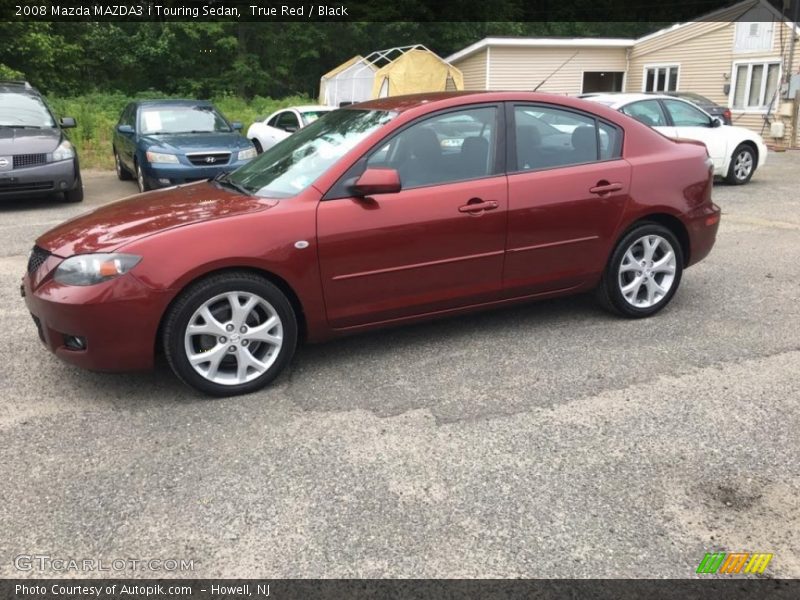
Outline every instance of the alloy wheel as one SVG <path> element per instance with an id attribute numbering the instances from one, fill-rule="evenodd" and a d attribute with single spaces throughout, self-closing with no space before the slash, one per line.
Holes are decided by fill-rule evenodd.
<path id="1" fill-rule="evenodd" d="M 754 161 L 752 153 L 747 150 L 741 150 L 736 156 L 734 162 L 734 175 L 739 180 L 745 180 L 752 172 Z"/>
<path id="2" fill-rule="evenodd" d="M 677 265 L 676 253 L 669 241 L 663 237 L 652 234 L 639 237 L 627 248 L 620 265 L 618 275 L 618 283 L 621 294 L 630 305 L 639 308 L 650 308 L 661 302 L 668 294 L 675 280 Z"/>
<path id="3" fill-rule="evenodd" d="M 203 303 L 190 318 L 184 334 L 184 347 L 188 361 L 194 370 L 205 379 L 216 384 L 231 386 L 250 382 L 265 373 L 275 362 L 283 345 L 284 334 L 282 321 L 272 304 L 252 292 L 234 291 L 217 295 Z"/>

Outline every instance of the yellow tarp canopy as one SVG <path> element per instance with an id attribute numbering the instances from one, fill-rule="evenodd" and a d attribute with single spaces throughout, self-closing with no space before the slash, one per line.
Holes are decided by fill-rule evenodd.
<path id="1" fill-rule="evenodd" d="M 446 62 L 431 51 L 420 49 L 413 49 L 405 53 L 376 72 L 372 93 L 372 98 L 428 92 L 464 90 L 463 76 L 460 70 Z"/>

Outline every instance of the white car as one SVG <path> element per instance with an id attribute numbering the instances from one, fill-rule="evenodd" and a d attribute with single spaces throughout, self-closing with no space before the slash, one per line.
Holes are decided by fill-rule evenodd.
<path id="1" fill-rule="evenodd" d="M 714 174 L 733 184 L 743 184 L 748 182 L 757 168 L 764 164 L 767 158 L 767 148 L 761 136 L 743 127 L 724 125 L 721 120 L 710 115 L 692 103 L 681 99 L 665 95 L 623 93 L 619 94 L 599 94 L 585 97 L 586 101 L 598 102 L 620 111 L 652 127 L 668 137 L 698 140 L 704 143 L 714 164 Z"/>
<path id="2" fill-rule="evenodd" d="M 270 148 L 280 141 L 288 137 L 295 132 L 311 123 L 334 108 L 320 105 L 311 105 L 286 108 L 278 111 L 263 119 L 252 124 L 247 131 L 247 138 L 251 140 L 258 153 L 262 152 Z"/>

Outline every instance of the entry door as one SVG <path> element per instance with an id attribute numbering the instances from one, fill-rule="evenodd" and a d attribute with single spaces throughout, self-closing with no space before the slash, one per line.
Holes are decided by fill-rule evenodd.
<path id="1" fill-rule="evenodd" d="M 320 201 L 317 216 L 320 269 L 328 318 L 333 328 L 345 328 L 450 309 L 498 298 L 502 288 L 501 280 L 506 232 L 507 180 L 497 159 L 497 134 L 503 116 L 496 105 L 440 114 L 406 128 L 361 162 L 364 166 L 397 169 L 403 189 L 397 193 L 361 197 L 347 196 Z"/>
<path id="2" fill-rule="evenodd" d="M 571 288 L 581 285 L 601 272 L 608 257 L 615 232 L 627 201 L 630 187 L 631 167 L 621 156 L 622 131 L 615 126 L 598 120 L 592 116 L 567 110 L 537 106 L 516 106 L 514 110 L 515 139 L 508 150 L 515 164 L 509 165 L 509 226 L 504 281 L 507 295 L 518 296 Z M 558 121 L 558 129 L 548 125 L 546 121 Z"/>

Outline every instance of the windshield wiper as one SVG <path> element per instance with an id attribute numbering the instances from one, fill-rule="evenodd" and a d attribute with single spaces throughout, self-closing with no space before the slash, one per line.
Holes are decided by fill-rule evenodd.
<path id="1" fill-rule="evenodd" d="M 32 129 L 42 129 L 45 128 L 41 126 L 29 125 L 10 125 L 0 124 L 0 128 L 11 128 Z"/>
<path id="2" fill-rule="evenodd" d="M 233 190 L 248 196 L 252 196 L 253 195 L 251 191 L 242 185 L 231 181 L 228 177 L 228 173 L 221 173 L 213 178 L 212 182 L 213 181 L 221 187 L 225 187 Z"/>

